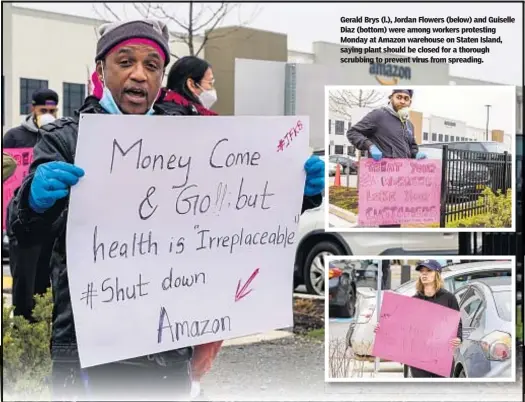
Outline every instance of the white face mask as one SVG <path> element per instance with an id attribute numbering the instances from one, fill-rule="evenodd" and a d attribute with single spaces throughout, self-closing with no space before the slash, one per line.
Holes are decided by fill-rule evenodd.
<path id="1" fill-rule="evenodd" d="M 217 100 L 218 99 L 217 94 L 215 89 L 211 89 L 209 90 L 203 90 L 203 91 L 198 97 L 202 104 L 205 108 L 210 109 Z"/>
<path id="2" fill-rule="evenodd" d="M 398 110 L 398 114 L 401 120 L 406 121 L 409 119 L 410 115 L 410 108 L 406 107 Z"/>
<path id="3" fill-rule="evenodd" d="M 47 124 L 54 122 L 57 119 L 52 114 L 48 113 L 40 115 L 38 115 L 36 120 L 38 127 L 41 127 Z"/>

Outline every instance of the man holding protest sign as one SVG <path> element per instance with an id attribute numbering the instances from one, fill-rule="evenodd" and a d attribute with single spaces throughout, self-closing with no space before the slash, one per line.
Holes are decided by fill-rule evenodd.
<path id="1" fill-rule="evenodd" d="M 60 235 L 56 238 L 52 262 L 52 282 L 54 298 L 53 326 L 51 347 L 53 363 L 53 391 L 58 398 L 93 397 L 105 399 L 127 398 L 152 400 L 188 398 L 191 384 L 189 361 L 192 356 L 192 346 L 92 367 L 84 370 L 80 368 L 67 271 L 66 236 L 70 187 L 78 183 L 84 173 L 82 168 L 74 165 L 79 122 L 79 117 L 57 121 L 41 130 L 42 136 L 35 148 L 34 162 L 15 199 L 14 205 L 16 220 L 11 223 L 19 241 L 28 244 L 38 243 L 50 233 L 51 227 L 58 227 Z M 97 67 L 96 72 L 103 86 L 101 97 L 89 96 L 80 110 L 80 114 L 125 114 L 174 116 L 187 114 L 185 109 L 174 103 L 155 102 L 160 91 L 165 69 L 169 62 L 169 35 L 167 27 L 162 22 L 146 20 L 106 24 L 101 27 L 96 56 Z M 324 187 L 324 164 L 322 160 L 311 157 L 305 164 L 306 173 L 305 194 L 313 202 L 320 197 Z"/>
<path id="2" fill-rule="evenodd" d="M 413 96 L 413 90 L 407 89 L 394 89 L 390 95 L 388 105 L 376 109 L 367 114 L 364 118 L 354 125 L 350 127 L 347 133 L 347 137 L 350 143 L 358 149 L 362 151 L 367 151 L 376 162 L 386 158 L 417 159 L 423 159 L 427 156 L 422 152 L 420 152 L 414 136 L 414 127 L 412 123 L 409 119 L 409 112 Z M 380 225 L 380 227 L 401 227 L 401 225 Z"/>

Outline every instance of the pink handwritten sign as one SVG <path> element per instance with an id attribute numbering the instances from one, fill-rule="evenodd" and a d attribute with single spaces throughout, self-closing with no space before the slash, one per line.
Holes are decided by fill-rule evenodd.
<path id="1" fill-rule="evenodd" d="M 33 148 L 4 148 L 3 151 L 11 155 L 17 161 L 17 167 L 13 175 L 7 180 L 3 184 L 2 221 L 2 229 L 6 230 L 6 223 L 7 207 L 9 202 L 13 196 L 15 191 L 21 184 L 28 171 L 33 159 Z"/>
<path id="2" fill-rule="evenodd" d="M 376 161 L 370 158 L 361 159 L 359 170 L 358 219 L 359 226 L 366 227 L 383 225 L 436 223 L 440 221 L 441 164 L 441 160 L 387 159 Z"/>
<path id="3" fill-rule="evenodd" d="M 397 294 L 393 292 L 385 292 L 381 308 L 379 321 L 380 327 L 376 334 L 372 355 L 391 361 L 398 362 L 446 377 L 450 377 L 453 363 L 453 348 L 449 343 L 451 339 L 456 338 L 461 313 L 452 309 L 422 300 Z"/>

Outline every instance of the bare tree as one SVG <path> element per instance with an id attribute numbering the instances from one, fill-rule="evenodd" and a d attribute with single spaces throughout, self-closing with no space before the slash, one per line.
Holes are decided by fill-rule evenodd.
<path id="1" fill-rule="evenodd" d="M 375 107 L 384 101 L 385 97 L 384 93 L 374 90 L 331 90 L 329 94 L 329 107 L 330 111 L 344 117 L 352 118 L 350 109 L 358 107 Z"/>
<path id="2" fill-rule="evenodd" d="M 207 43 L 232 33 L 237 29 L 228 30 L 223 34 L 219 35 L 213 32 L 223 24 L 227 16 L 234 12 L 238 12 L 238 21 L 236 25 L 240 27 L 248 25 L 255 19 L 260 10 L 258 4 L 249 18 L 245 20 L 241 19 L 240 14 L 242 4 L 222 2 L 218 3 L 196 3 L 192 2 L 180 3 L 143 3 L 129 3 L 123 6 L 122 10 L 118 11 L 116 5 L 112 3 L 96 3 L 92 7 L 100 18 L 115 21 L 128 19 L 129 15 L 126 7 L 131 6 L 134 15 L 143 18 L 149 18 L 161 20 L 171 29 L 172 42 L 181 42 L 187 45 L 189 55 L 199 56 Z M 179 55 L 171 53 L 172 56 L 178 59 Z"/>

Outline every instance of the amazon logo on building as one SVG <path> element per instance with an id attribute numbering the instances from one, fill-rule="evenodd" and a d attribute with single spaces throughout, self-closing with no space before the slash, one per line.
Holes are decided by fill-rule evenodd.
<path id="1" fill-rule="evenodd" d="M 410 80 L 411 78 L 411 68 L 407 66 L 396 65 L 394 64 L 374 63 L 370 65 L 369 72 L 371 75 L 375 76 L 376 80 L 382 85 L 397 85 L 401 79 Z"/>

